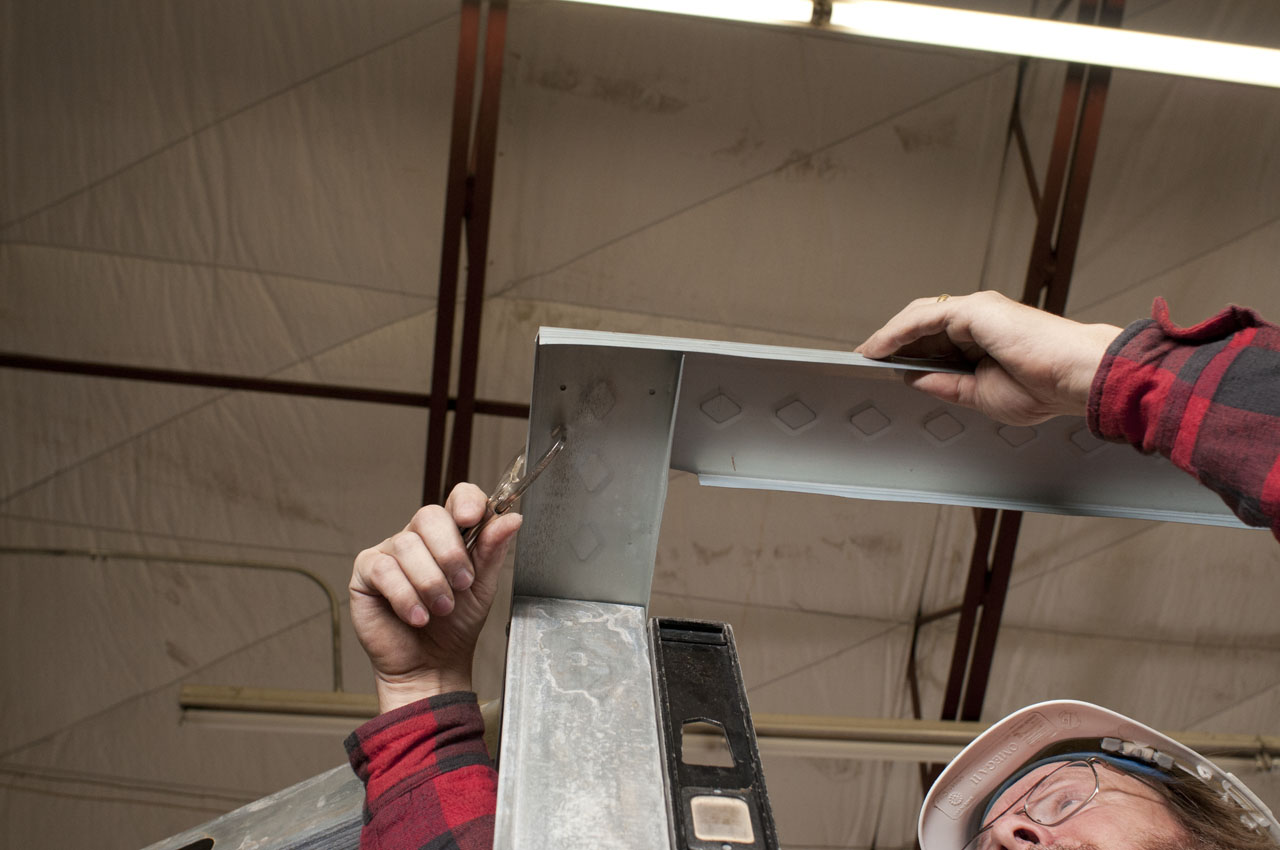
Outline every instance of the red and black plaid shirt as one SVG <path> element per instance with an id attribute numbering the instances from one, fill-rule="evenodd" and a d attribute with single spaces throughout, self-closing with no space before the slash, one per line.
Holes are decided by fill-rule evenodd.
<path id="1" fill-rule="evenodd" d="M 483 740 L 483 723 L 474 692 L 458 692 L 422 700 L 379 716 L 358 728 L 345 742 L 351 766 L 367 787 L 361 850 L 492 850 L 497 778 Z"/>
<path id="2" fill-rule="evenodd" d="M 1091 430 L 1104 439 L 1128 442 L 1147 453 L 1158 452 L 1214 490 L 1245 523 L 1269 528 L 1280 539 L 1280 330 L 1247 308 L 1231 307 L 1194 327 L 1183 329 L 1172 324 L 1165 300 L 1156 298 L 1152 318 L 1132 323 L 1111 345 L 1093 381 L 1087 417 Z"/>
<path id="3" fill-rule="evenodd" d="M 1252 310 L 1233 307 L 1194 327 L 1185 330 L 1172 325 L 1164 299 L 1156 299 L 1152 318 L 1131 324 L 1110 347 L 1093 382 L 1087 418 L 1093 432 L 1106 439 L 1130 442 L 1144 452 L 1159 452 L 1215 490 L 1246 523 L 1269 527 L 1280 538 L 1280 328 L 1262 321 Z M 366 786 L 365 825 L 360 843 L 364 850 L 492 850 L 497 778 L 483 743 L 483 724 L 474 693 L 455 693 L 424 700 L 377 717 L 351 734 L 346 744 L 351 764 Z"/>

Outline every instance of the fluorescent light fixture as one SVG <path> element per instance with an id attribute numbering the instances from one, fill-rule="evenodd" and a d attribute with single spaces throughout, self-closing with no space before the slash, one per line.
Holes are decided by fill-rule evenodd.
<path id="1" fill-rule="evenodd" d="M 1097 26 L 886 0 L 836 0 L 828 5 L 820 0 L 598 0 L 572 0 L 578 2 L 758 23 L 808 25 L 859 36 L 1058 60 L 1280 88 L 1280 50 Z"/>
<path id="2" fill-rule="evenodd" d="M 850 0 L 833 3 L 829 25 L 856 35 L 1043 58 L 1267 86 L 1280 86 L 1280 50 L 1079 24 L 881 0 Z"/>

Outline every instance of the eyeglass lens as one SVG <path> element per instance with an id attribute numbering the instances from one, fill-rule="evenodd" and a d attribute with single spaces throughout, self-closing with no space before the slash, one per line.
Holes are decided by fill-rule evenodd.
<path id="1" fill-rule="evenodd" d="M 1042 825 L 1054 825 L 1067 819 L 1092 798 L 1097 788 L 1097 778 L 1093 766 L 1086 762 L 1073 762 L 1062 766 L 1041 780 L 1026 797 L 1025 810 L 1028 819 Z"/>
<path id="2" fill-rule="evenodd" d="M 1096 771 L 1090 761 L 1073 761 L 1062 765 L 1040 779 L 1028 792 L 1005 808 L 988 816 L 981 828 L 965 846 L 970 847 L 975 840 L 987 833 L 999 819 L 1016 810 L 1025 814 L 1027 818 L 1040 825 L 1053 826 L 1062 823 L 1084 807 L 1096 795 L 1099 785 Z"/>

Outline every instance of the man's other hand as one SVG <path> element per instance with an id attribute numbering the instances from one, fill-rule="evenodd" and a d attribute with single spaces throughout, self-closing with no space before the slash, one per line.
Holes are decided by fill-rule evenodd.
<path id="1" fill-rule="evenodd" d="M 907 383 L 942 400 L 974 408 L 1001 422 L 1017 425 L 1031 425 L 1059 415 L 1085 415 L 1092 380 L 1110 343 L 1122 332 L 1119 327 L 1103 324 L 1082 324 L 1015 302 L 996 292 L 986 291 L 963 296 L 919 299 L 908 305 L 855 350 L 875 360 L 894 354 L 913 357 L 962 356 L 975 364 L 974 374 L 907 371 Z"/>

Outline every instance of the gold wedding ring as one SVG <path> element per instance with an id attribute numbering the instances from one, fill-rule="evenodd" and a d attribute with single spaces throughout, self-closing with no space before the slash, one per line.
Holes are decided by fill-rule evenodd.
<path id="1" fill-rule="evenodd" d="M 946 301 L 950 298 L 950 294 L 942 294 L 937 297 L 936 301 L 939 303 Z"/>

